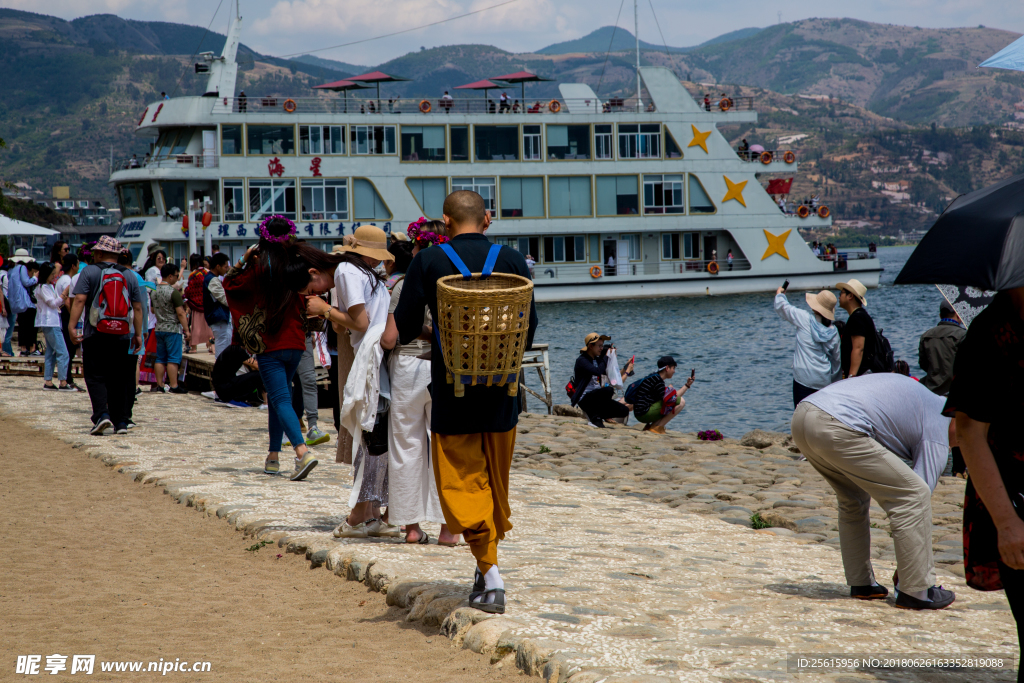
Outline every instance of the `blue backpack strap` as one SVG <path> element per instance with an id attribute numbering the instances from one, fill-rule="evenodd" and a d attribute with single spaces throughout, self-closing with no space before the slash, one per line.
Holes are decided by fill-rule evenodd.
<path id="1" fill-rule="evenodd" d="M 471 273 L 465 264 L 452 247 L 446 243 L 438 245 L 444 252 L 459 271 L 462 276 L 466 279 L 471 278 Z"/>
<path id="2" fill-rule="evenodd" d="M 498 256 L 502 246 L 498 244 L 492 244 L 490 248 L 483 268 L 482 275 L 484 277 L 488 277 L 493 271 Z"/>

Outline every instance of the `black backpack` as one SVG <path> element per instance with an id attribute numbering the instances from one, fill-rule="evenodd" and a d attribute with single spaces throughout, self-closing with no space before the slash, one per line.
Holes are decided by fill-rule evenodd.
<path id="1" fill-rule="evenodd" d="M 894 353 L 889 341 L 883 334 L 884 330 L 875 327 L 874 351 L 871 360 L 871 368 L 872 372 L 890 373 L 894 371 L 895 363 Z"/>
<path id="2" fill-rule="evenodd" d="M 627 404 L 635 404 L 635 401 L 639 388 L 643 381 L 657 373 L 652 373 L 630 384 L 624 393 L 624 398 Z"/>

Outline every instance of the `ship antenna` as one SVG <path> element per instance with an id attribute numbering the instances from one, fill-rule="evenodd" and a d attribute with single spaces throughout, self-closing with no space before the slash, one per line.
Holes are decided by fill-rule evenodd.
<path id="1" fill-rule="evenodd" d="M 638 23 L 638 0 L 634 0 L 634 12 L 636 55 L 637 98 L 637 112 L 642 111 L 641 96 L 640 56 L 640 47 Z"/>

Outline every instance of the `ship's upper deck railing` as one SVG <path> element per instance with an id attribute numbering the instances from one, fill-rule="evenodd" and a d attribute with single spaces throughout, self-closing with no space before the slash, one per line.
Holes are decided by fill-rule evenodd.
<path id="1" fill-rule="evenodd" d="M 215 153 L 207 154 L 177 154 L 157 156 L 146 156 L 142 158 L 132 157 L 115 160 L 112 171 L 126 170 L 138 168 L 219 168 L 219 155 Z"/>
<path id="2" fill-rule="evenodd" d="M 212 110 L 214 114 L 253 113 L 407 114 L 411 113 L 434 114 L 476 114 L 603 113 L 637 112 L 636 99 L 611 98 L 606 100 L 594 99 L 532 99 L 525 104 L 511 99 L 504 103 L 494 98 L 384 98 L 378 99 L 356 98 L 297 97 L 247 97 L 217 98 Z M 639 112 L 656 112 L 654 102 L 643 99 Z"/>
<path id="3" fill-rule="evenodd" d="M 765 149 L 755 151 L 736 148 L 737 155 L 741 160 L 749 162 L 758 162 L 762 164 L 767 165 L 775 161 L 781 161 L 790 164 L 796 162 L 796 154 L 792 150 L 786 149 L 775 149 L 771 150 Z"/>
<path id="4" fill-rule="evenodd" d="M 735 111 L 750 111 L 754 110 L 754 97 L 750 96 L 730 97 L 709 98 L 708 100 L 699 97 L 695 99 L 699 107 L 706 111 L 716 111 L 720 112 Z"/>

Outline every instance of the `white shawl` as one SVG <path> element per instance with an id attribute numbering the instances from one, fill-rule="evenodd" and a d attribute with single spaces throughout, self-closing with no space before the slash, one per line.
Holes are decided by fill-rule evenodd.
<path id="1" fill-rule="evenodd" d="M 374 427 L 382 384 L 387 388 L 389 383 L 382 375 L 383 350 L 380 344 L 380 339 L 385 329 L 385 324 L 380 324 L 368 329 L 357 350 L 344 388 L 343 401 L 340 412 L 341 425 L 352 435 L 352 461 L 356 464 L 359 449 L 363 447 L 362 430 L 371 431 Z M 361 483 L 362 471 L 366 468 L 361 466 L 352 489 L 352 496 L 357 496 Z M 354 506 L 354 502 L 350 502 L 350 506 Z"/>

